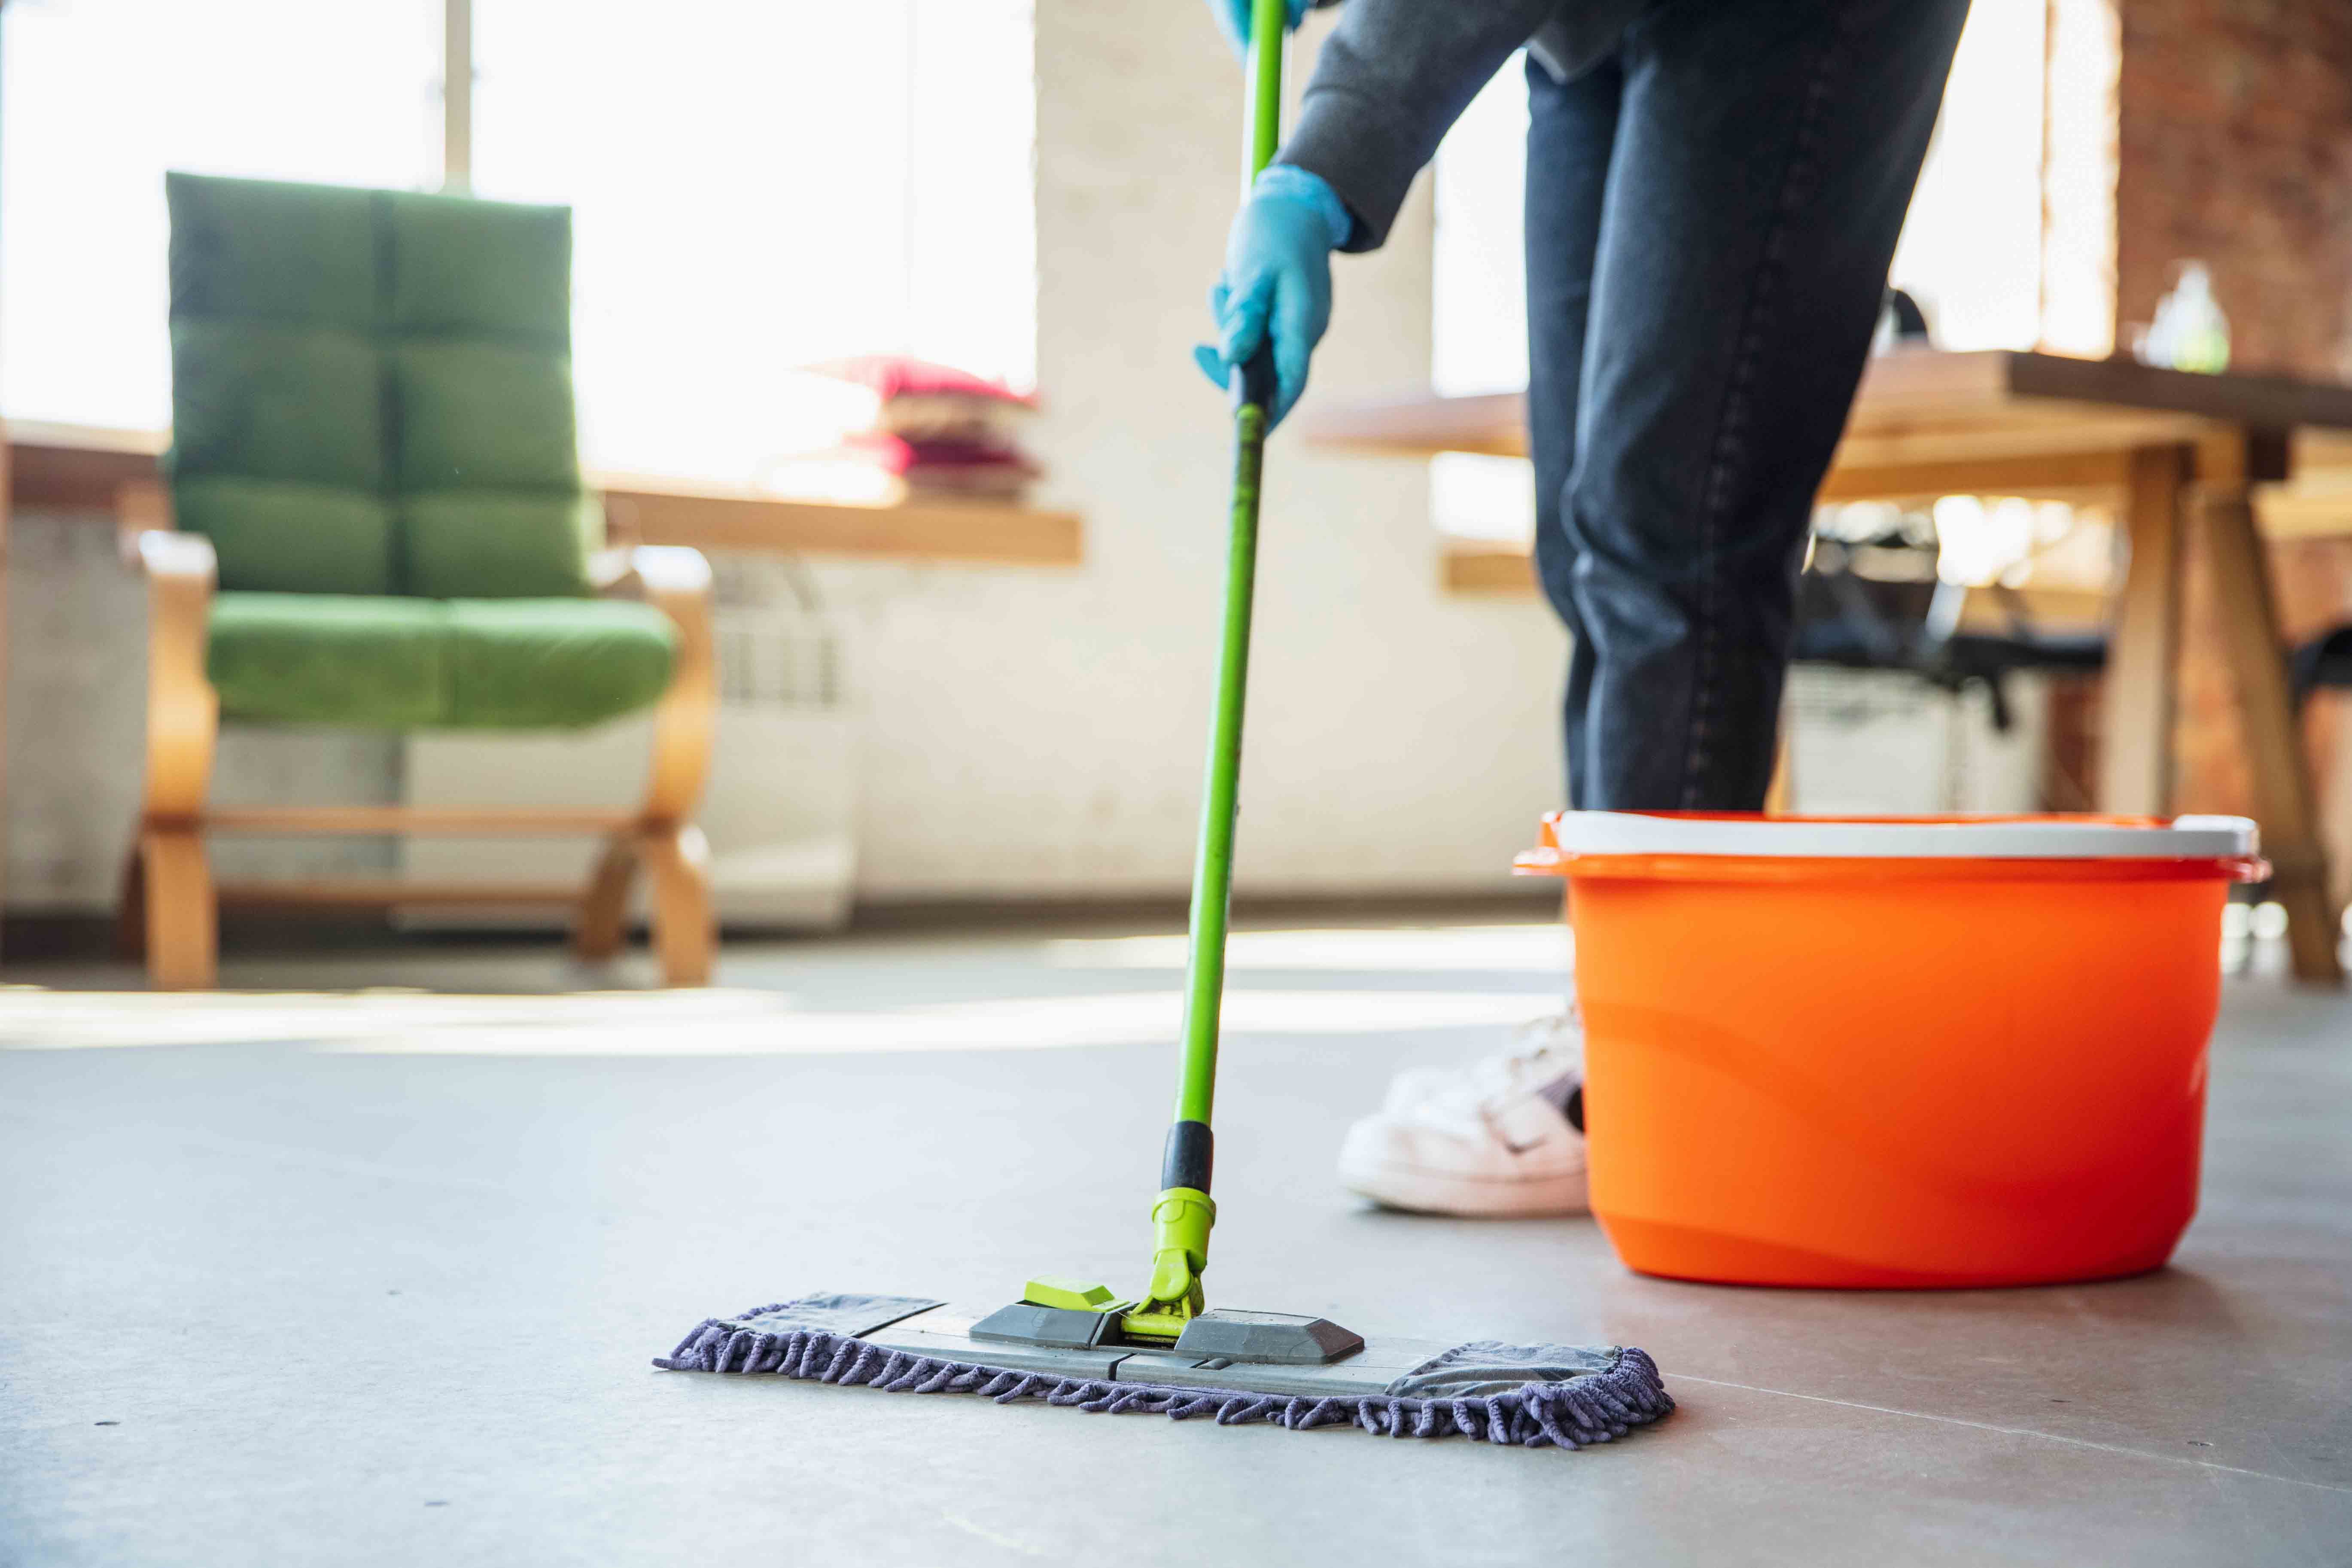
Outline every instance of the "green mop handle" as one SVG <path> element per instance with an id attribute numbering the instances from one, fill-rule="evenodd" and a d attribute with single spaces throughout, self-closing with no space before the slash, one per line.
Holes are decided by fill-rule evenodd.
<path id="1" fill-rule="evenodd" d="M 1270 353 L 1263 347 L 1232 376 L 1235 443 L 1222 641 L 1192 900 L 1186 1004 L 1180 1089 L 1164 1153 L 1161 1193 L 1154 1206 L 1156 1257 L 1147 1304 L 1197 1313 L 1204 1303 L 1198 1277 L 1204 1268 L 1214 1206 L 1208 1196 L 1213 1163 L 1212 1116 L 1224 971 L 1244 702 L 1253 604 L 1263 448 L 1275 387 Z M 1250 101 L 1243 199 L 1279 145 L 1285 0 L 1254 0 L 1247 72 Z"/>

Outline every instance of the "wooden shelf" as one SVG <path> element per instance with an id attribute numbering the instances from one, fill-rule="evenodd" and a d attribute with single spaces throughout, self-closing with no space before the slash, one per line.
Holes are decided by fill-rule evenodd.
<path id="1" fill-rule="evenodd" d="M 16 510 L 110 510 L 120 486 L 157 478 L 157 460 L 169 441 L 164 433 L 12 421 L 5 428 L 10 453 L 10 501 Z"/>
<path id="2" fill-rule="evenodd" d="M 1442 549 L 1442 583 L 1446 593 L 1462 595 L 1528 596 L 1538 592 L 1529 547 L 1496 542 L 1448 541 Z"/>
<path id="3" fill-rule="evenodd" d="M 591 484 L 604 494 L 614 531 L 646 543 L 691 546 L 704 550 L 767 551 L 961 563 L 1075 566 L 1083 561 L 1083 524 L 1077 514 L 991 501 L 911 500 L 890 504 L 860 504 L 782 497 L 762 492 L 677 485 L 624 476 L 591 476 Z"/>
<path id="4" fill-rule="evenodd" d="M 614 533 L 633 542 L 723 551 L 759 551 L 977 564 L 1074 566 L 1083 563 L 1083 521 L 1077 514 L 986 500 L 910 500 L 884 505 L 858 505 L 629 475 L 589 475 L 588 484 L 604 495 Z M 122 484 L 156 479 L 158 458 L 169 441 L 166 433 L 21 422 L 9 423 L 10 497 L 16 509 L 110 512 Z"/>

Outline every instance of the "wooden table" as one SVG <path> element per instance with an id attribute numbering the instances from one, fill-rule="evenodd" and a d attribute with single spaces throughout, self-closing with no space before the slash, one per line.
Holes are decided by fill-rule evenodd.
<path id="1" fill-rule="evenodd" d="M 2254 507 L 2255 487 L 2294 480 L 2298 454 L 2343 449 L 2326 432 L 2352 430 L 2352 387 L 2253 375 L 2205 375 L 2028 353 L 1903 351 L 1872 360 L 1821 497 L 1824 500 L 1892 500 L 1960 494 L 2116 500 L 2132 549 L 2111 639 L 2100 790 L 2104 810 L 2159 816 L 2170 809 L 2183 569 L 2189 549 L 2201 550 L 2213 579 L 2252 764 L 2256 814 L 2289 925 L 2294 972 L 2305 980 L 2339 981 L 2337 910 L 2332 905 L 2315 794 L 2295 723 L 2266 554 Z M 1525 457 L 1527 448 L 1522 395 L 1453 398 L 1419 395 L 1325 411 L 1306 420 L 1307 440 L 1324 447 L 1423 457 L 1445 450 Z M 2322 506 L 2297 510 L 2297 533 L 2321 532 Z"/>

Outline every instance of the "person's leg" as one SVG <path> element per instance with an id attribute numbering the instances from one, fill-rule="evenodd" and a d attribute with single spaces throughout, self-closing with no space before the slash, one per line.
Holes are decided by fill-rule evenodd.
<path id="1" fill-rule="evenodd" d="M 1559 517 L 1570 564 L 1565 592 L 1592 654 L 1577 798 L 1585 807 L 1758 809 L 1769 782 L 1791 626 L 1796 570 L 1815 493 L 1844 423 L 1966 8 L 1966 0 L 1668 0 L 1634 22 L 1620 48 L 1623 87 L 1576 403 L 1575 454 Z"/>
<path id="2" fill-rule="evenodd" d="M 1622 86 L 1622 69 L 1612 58 L 1564 84 L 1531 58 L 1527 66 L 1529 108 L 1525 196 L 1525 258 L 1529 358 L 1528 423 L 1537 498 L 1536 569 L 1546 595 L 1568 629 L 1571 647 L 1562 708 L 1567 800 L 1576 805 L 1585 763 L 1582 752 L 1594 659 L 1579 622 L 1571 584 L 1575 553 L 1561 520 L 1565 489 L 1575 462 L 1577 413 L 1596 254 Z"/>

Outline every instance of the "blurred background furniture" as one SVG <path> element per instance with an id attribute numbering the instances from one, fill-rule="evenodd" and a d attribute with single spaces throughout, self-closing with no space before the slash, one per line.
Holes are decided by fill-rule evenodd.
<path id="1" fill-rule="evenodd" d="M 1906 348 L 1873 359 L 1820 499 L 1839 501 L 1974 495 L 2117 500 L 2130 564 L 2117 590 L 2107 650 L 2099 805 L 2109 812 L 2165 815 L 2171 808 L 2174 719 L 2184 562 L 2193 538 L 2210 572 L 2234 679 L 2265 853 L 2276 869 L 2275 896 L 2287 908 L 2294 972 L 2305 981 L 2340 982 L 2339 913 L 2331 894 L 2313 784 L 2300 745 L 2274 598 L 2254 507 L 2255 488 L 2293 479 L 2297 432 L 2352 429 L 2352 387 L 2268 376 L 2189 374 L 2134 363 L 2012 351 L 1944 352 Z M 1327 409 L 1306 417 L 1308 440 L 1328 447 L 1423 458 L 1452 450 L 1522 458 L 1526 449 L 1522 395 L 1449 397 L 1423 395 Z M 1449 583 L 1511 581 L 1517 591 L 1532 590 L 1526 554 L 1486 548 L 1475 562 L 1447 562 Z"/>
<path id="2" fill-rule="evenodd" d="M 716 944 L 701 835 L 691 820 L 707 773 L 716 698 L 706 563 L 687 548 L 604 549 L 602 509 L 580 480 L 570 374 L 569 212 L 436 195 L 173 175 L 169 179 L 174 432 L 168 486 L 135 480 L 118 492 L 126 557 L 146 575 L 152 613 L 145 800 L 125 879 L 121 923 L 159 985 L 201 988 L 215 980 L 216 904 L 370 905 L 432 897 L 576 903 L 575 944 L 589 958 L 616 951 L 632 877 L 641 867 L 652 879 L 655 943 L 669 984 L 705 984 Z M 299 806 L 208 807 L 206 785 L 218 723 L 520 731 L 578 729 L 650 707 L 655 712 L 652 762 L 642 803 L 630 811 Z M 605 848 L 589 886 L 421 889 L 410 879 L 214 885 L 205 858 L 207 834 L 594 834 Z"/>
<path id="3" fill-rule="evenodd" d="M 2105 668 L 2108 641 L 2104 630 L 2044 630 L 2023 595 L 1999 584 L 1979 590 L 1941 577 L 1941 543 L 1932 512 L 1910 507 L 1888 516 L 1885 509 L 1864 509 L 1874 526 L 1860 534 L 1844 526 L 1825 531 L 1818 515 L 1799 587 L 1791 663 L 1836 670 L 1902 673 L 1954 696 L 1980 689 L 1995 732 L 2006 736 L 2014 727 L 2013 677 L 2037 675 L 2095 676 Z M 1877 353 L 1892 348 L 1933 349 L 1928 324 L 1919 304 L 1903 289 L 1888 289 Z M 1941 801 L 1936 809 L 1967 809 L 1960 801 Z M 1990 600 L 1990 614 L 1976 613 L 1979 599 Z"/>
<path id="4" fill-rule="evenodd" d="M 2290 665 L 2294 700 L 2299 711 L 2318 689 L 2352 689 L 2352 622 L 2335 626 L 2294 649 Z"/>
<path id="5" fill-rule="evenodd" d="M 2032 674 L 2093 675 L 2105 669 L 2108 641 L 2105 632 L 2042 628 L 2022 595 L 1999 585 L 1978 589 L 1937 579 L 1934 545 L 1893 540 L 1818 542 L 1800 584 L 1792 663 L 1838 668 L 1905 672 L 1949 692 L 1980 688 L 1987 695 L 1995 729 L 2006 732 L 2013 722 L 2011 679 Z M 1871 575 L 1854 568 L 1853 556 L 1865 552 L 1873 555 L 1906 554 L 1916 558 L 1915 571 L 1895 577 Z M 1991 613 L 1962 617 L 1972 595 L 1991 600 Z"/>

